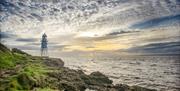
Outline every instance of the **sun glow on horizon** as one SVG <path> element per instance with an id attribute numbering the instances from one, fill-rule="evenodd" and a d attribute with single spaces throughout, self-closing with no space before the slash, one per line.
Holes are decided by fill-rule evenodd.
<path id="1" fill-rule="evenodd" d="M 65 51 L 72 51 L 76 50 L 81 51 L 113 51 L 114 49 L 114 51 L 122 49 L 128 49 L 130 46 L 122 44 L 110 42 L 108 41 L 105 41 L 101 42 L 95 42 L 89 43 L 85 45 L 81 45 L 79 44 L 66 47 L 65 48 L 64 52 Z"/>

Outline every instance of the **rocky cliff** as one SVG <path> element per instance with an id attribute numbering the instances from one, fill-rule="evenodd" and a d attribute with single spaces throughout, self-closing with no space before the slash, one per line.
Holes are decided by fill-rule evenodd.
<path id="1" fill-rule="evenodd" d="M 83 71 L 79 70 L 74 70 L 64 67 L 64 63 L 61 59 L 53 58 L 45 58 L 34 56 L 32 56 L 20 50 L 16 49 L 10 50 L 6 47 L 0 43 L 0 91 L 16 91 L 20 90 L 27 91 L 84 91 L 90 89 L 88 90 L 103 91 L 156 91 L 154 90 L 145 88 L 137 86 L 130 86 L 123 84 L 121 84 L 113 85 L 111 80 L 106 76 L 99 72 L 94 72 L 89 75 L 86 75 Z"/>

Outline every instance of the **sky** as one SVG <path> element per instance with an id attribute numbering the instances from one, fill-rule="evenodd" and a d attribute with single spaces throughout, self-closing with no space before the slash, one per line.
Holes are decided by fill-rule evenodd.
<path id="1" fill-rule="evenodd" d="M 114 54 L 157 54 L 155 53 L 163 54 L 161 53 L 173 54 L 180 53 L 180 0 L 0 0 L 0 23 L 1 37 L 3 44 L 4 44 L 11 48 L 15 47 L 21 49 L 34 55 L 39 55 L 41 37 L 43 33 L 46 33 L 48 37 L 48 46 L 50 55 L 69 55 L 88 54 L 94 52 L 102 54 L 107 54 L 105 53 Z"/>

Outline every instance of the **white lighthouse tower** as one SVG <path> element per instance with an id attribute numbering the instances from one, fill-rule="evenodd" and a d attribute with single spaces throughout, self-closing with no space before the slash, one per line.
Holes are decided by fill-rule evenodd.
<path id="1" fill-rule="evenodd" d="M 47 41 L 48 43 L 47 39 L 47 35 L 45 33 L 42 35 L 41 46 L 41 56 L 46 57 L 48 57 L 48 52 Z"/>

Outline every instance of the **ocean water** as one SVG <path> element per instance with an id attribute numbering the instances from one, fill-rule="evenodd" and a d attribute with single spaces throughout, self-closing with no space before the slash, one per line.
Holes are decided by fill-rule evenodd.
<path id="1" fill-rule="evenodd" d="M 95 57 L 91 58 L 87 57 L 62 57 L 63 61 L 65 62 L 65 66 L 74 69 L 78 69 L 83 70 L 86 74 L 90 74 L 90 73 L 95 71 L 99 71 L 103 73 L 109 77 L 113 82 L 115 84 L 121 83 L 131 85 L 138 85 L 144 87 L 156 89 L 159 91 L 180 91 L 180 57 L 176 56 L 140 56 L 138 57 Z"/>

